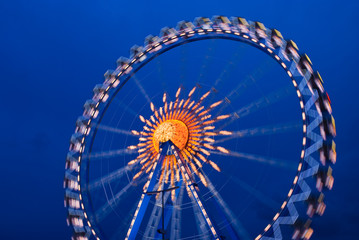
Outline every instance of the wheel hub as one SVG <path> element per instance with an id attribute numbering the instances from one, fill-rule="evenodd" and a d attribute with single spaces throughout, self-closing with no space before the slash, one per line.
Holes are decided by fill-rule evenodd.
<path id="1" fill-rule="evenodd" d="M 185 147 L 188 141 L 189 133 L 186 124 L 179 120 L 170 119 L 172 120 L 167 120 L 161 123 L 156 129 L 154 133 L 153 142 L 153 144 L 157 152 L 159 152 L 159 143 L 162 143 L 171 140 L 173 144 L 174 144 L 181 150 Z"/>

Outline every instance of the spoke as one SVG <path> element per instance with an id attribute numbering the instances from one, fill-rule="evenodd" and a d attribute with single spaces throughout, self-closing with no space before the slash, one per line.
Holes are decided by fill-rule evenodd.
<path id="1" fill-rule="evenodd" d="M 153 239 L 155 236 L 158 229 L 162 228 L 162 226 L 160 222 L 162 215 L 162 208 L 161 197 L 158 197 L 153 208 L 150 216 L 151 216 L 147 224 L 147 226 L 144 234 L 144 238 L 147 239 Z M 166 192 L 164 196 L 164 202 L 166 203 L 167 200 L 170 194 L 170 192 Z"/>
<path id="2" fill-rule="evenodd" d="M 195 219 L 196 221 L 196 225 L 198 233 L 202 240 L 203 239 L 209 239 L 208 231 L 206 222 L 201 212 L 201 210 L 192 195 L 191 194 L 192 206 L 193 210 Z"/>
<path id="3" fill-rule="evenodd" d="M 103 186 L 106 183 L 110 183 L 111 181 L 119 179 L 129 171 L 130 171 L 133 169 L 133 165 L 129 166 L 127 165 L 123 167 L 98 179 L 90 183 L 89 182 L 88 189 L 91 191 Z"/>
<path id="4" fill-rule="evenodd" d="M 138 115 L 138 114 L 134 109 L 130 108 L 128 104 L 123 103 L 122 101 L 118 100 L 118 98 L 114 98 L 117 100 L 114 101 L 116 104 L 127 112 L 131 114 L 133 116 L 137 117 Z"/>
<path id="5" fill-rule="evenodd" d="M 209 64 L 212 59 L 211 55 L 213 55 L 212 53 L 215 47 L 215 41 L 213 40 L 211 40 L 210 43 L 211 46 L 208 48 L 204 59 L 200 70 L 200 73 L 196 82 L 201 82 L 201 79 L 204 79 L 204 74 L 209 71 L 207 71 L 207 68 Z"/>
<path id="6" fill-rule="evenodd" d="M 225 153 L 214 151 L 208 151 L 211 153 L 219 155 L 229 156 L 236 157 L 249 160 L 267 164 L 293 170 L 296 170 L 297 168 L 295 163 L 291 163 L 288 161 L 273 158 L 269 158 L 269 157 L 252 154 L 247 153 L 230 151 L 229 153 Z"/>
<path id="7" fill-rule="evenodd" d="M 131 149 L 124 148 L 126 149 L 111 150 L 103 152 L 91 153 L 88 155 L 89 154 L 84 154 L 83 157 L 86 158 L 88 157 L 92 159 L 90 160 L 102 158 L 106 158 L 120 156 L 129 155 L 139 153 L 135 150 Z"/>
<path id="8" fill-rule="evenodd" d="M 129 222 L 132 218 L 131 214 L 127 214 L 123 216 L 121 216 L 121 224 L 122 225 L 118 224 L 118 228 L 115 232 L 110 239 L 112 240 L 116 240 L 121 239 L 123 238 L 123 234 L 124 234 L 126 230 L 125 223 Z M 127 212 L 135 212 L 136 206 L 137 208 L 137 203 L 135 202 L 133 202 L 126 205 L 126 207 L 129 211 Z"/>
<path id="9" fill-rule="evenodd" d="M 181 233 L 181 216 L 182 218 L 181 206 L 183 201 L 183 197 L 185 186 L 186 185 L 182 182 L 181 184 L 179 196 L 176 200 L 174 207 L 173 212 L 171 223 L 171 230 L 170 239 L 173 240 L 180 239 Z"/>
<path id="10" fill-rule="evenodd" d="M 276 210 L 280 205 L 281 204 L 277 202 L 271 198 L 267 196 L 253 187 L 241 180 L 237 177 L 233 175 L 230 178 L 233 182 L 237 184 L 243 189 L 255 197 L 256 197 L 256 199 L 264 205 L 274 210 Z"/>
<path id="11" fill-rule="evenodd" d="M 186 44 L 181 47 L 181 55 L 180 72 L 180 76 L 181 82 L 183 85 L 187 78 L 187 65 L 188 45 Z"/>
<path id="12" fill-rule="evenodd" d="M 229 98 L 234 99 L 240 95 L 245 89 L 255 83 L 256 80 L 255 79 L 252 75 L 248 75 L 243 79 L 245 80 L 240 81 L 238 85 L 225 97 Z"/>
<path id="13" fill-rule="evenodd" d="M 164 79 L 166 79 L 164 75 L 162 64 L 159 58 L 156 58 L 157 71 L 158 71 L 160 82 L 164 83 L 165 84 L 168 82 Z M 165 87 L 162 88 L 165 89 Z"/>
<path id="14" fill-rule="evenodd" d="M 263 97 L 236 111 L 237 114 L 240 118 L 248 115 L 260 109 L 268 106 L 277 102 L 283 98 L 284 97 L 288 96 L 291 92 L 291 85 L 289 88 L 289 86 L 274 92 L 272 92 L 266 96 Z"/>
<path id="15" fill-rule="evenodd" d="M 136 84 L 140 90 L 140 91 L 148 103 L 151 103 L 151 101 L 148 95 L 143 87 L 140 82 L 135 75 L 131 77 L 134 79 L 134 80 Z"/>
<path id="16" fill-rule="evenodd" d="M 227 141 L 232 139 L 239 138 L 255 136 L 260 136 L 267 135 L 284 133 L 300 129 L 301 128 L 303 124 L 300 122 L 296 123 L 287 123 L 278 125 L 268 126 L 259 127 L 246 129 L 240 131 L 232 132 L 232 135 L 229 136 L 215 141 L 217 142 L 215 143 L 219 143 Z"/>
<path id="17" fill-rule="evenodd" d="M 241 108 L 231 114 L 233 117 L 224 124 L 223 125 L 218 128 L 222 129 L 237 119 L 247 116 L 261 109 L 269 106 L 273 104 L 290 95 L 292 86 L 289 86 L 273 92 L 272 92 L 265 96 L 260 98 Z"/>
<path id="18" fill-rule="evenodd" d="M 235 69 L 238 63 L 237 63 L 240 58 L 240 53 L 243 49 L 243 47 L 241 44 L 237 49 L 235 53 L 233 54 L 231 59 L 228 61 L 226 65 L 223 69 L 223 70 L 219 76 L 216 80 L 214 86 L 217 86 L 226 76 L 226 75 L 230 74 L 233 69 Z"/>
<path id="19" fill-rule="evenodd" d="M 105 204 L 97 210 L 95 214 L 97 221 L 101 222 L 103 219 L 111 213 L 111 211 L 115 209 L 119 203 L 124 193 L 126 193 L 131 186 L 133 186 L 133 182 L 129 182 L 125 187 L 121 189 L 121 191 L 116 194 L 112 199 L 108 200 L 106 204 Z"/>
<path id="20" fill-rule="evenodd" d="M 239 236 L 241 240 L 248 240 L 250 239 L 249 235 L 247 231 L 243 226 L 243 225 L 230 209 L 219 193 L 215 188 L 214 186 L 207 175 L 201 170 L 202 173 L 206 180 L 208 185 L 208 189 L 212 192 L 214 198 L 218 204 L 219 204 L 226 215 L 227 219 L 231 221 L 230 223 L 234 228 L 236 232 Z"/>
<path id="21" fill-rule="evenodd" d="M 235 99 L 236 98 L 249 86 L 255 83 L 257 78 L 258 79 L 259 79 L 263 77 L 265 73 L 265 72 L 269 70 L 273 63 L 274 62 L 270 59 L 268 59 L 263 63 L 265 64 L 261 64 L 261 67 L 256 68 L 252 73 L 247 75 L 243 80 L 244 81 L 239 82 L 239 83 L 226 97 L 231 99 Z"/>
<path id="22" fill-rule="evenodd" d="M 114 133 L 123 134 L 125 135 L 138 137 L 139 136 L 135 135 L 129 131 L 127 130 L 120 129 L 111 127 L 110 126 L 102 125 L 98 125 L 97 128 L 103 130 Z"/>

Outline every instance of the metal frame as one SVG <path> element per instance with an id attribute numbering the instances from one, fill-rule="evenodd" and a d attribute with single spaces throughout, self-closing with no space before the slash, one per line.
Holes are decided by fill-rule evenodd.
<path id="1" fill-rule="evenodd" d="M 145 65 L 161 54 L 183 44 L 208 39 L 225 39 L 243 42 L 253 46 L 265 52 L 279 63 L 287 73 L 296 89 L 302 111 L 303 127 L 303 149 L 301 153 L 297 174 L 293 181 L 293 186 L 289 191 L 287 200 L 283 203 L 273 220 L 256 239 L 283 239 L 281 229 L 285 224 L 294 226 L 293 239 L 308 239 L 313 231 L 305 219 L 312 218 L 313 214 L 301 215 L 296 206 L 305 202 L 311 210 L 320 215 L 322 206 L 318 195 L 325 190 L 331 188 L 333 181 L 331 166 L 336 162 L 336 155 L 334 139 L 335 135 L 335 124 L 331 114 L 330 100 L 321 84 L 320 76 L 313 71 L 311 62 L 306 55 L 301 55 L 294 42 L 290 40 L 285 41 L 277 30 L 265 28 L 263 24 L 256 22 L 247 22 L 244 18 L 233 17 L 230 22 L 225 16 L 214 16 L 211 22 L 208 18 L 196 18 L 193 24 L 179 24 L 178 30 L 166 28 L 162 30 L 160 37 L 149 36 L 144 47 L 132 47 L 130 59 L 122 58 L 116 70 L 105 72 L 105 83 L 95 86 L 93 98 L 85 102 L 83 114 L 76 123 L 76 129 L 70 140 L 70 148 L 66 161 L 64 183 L 65 191 L 65 205 L 68 209 L 68 222 L 74 229 L 73 239 L 88 239 L 91 235 L 96 239 L 100 239 L 101 234 L 91 210 L 91 197 L 87 189 L 87 179 L 86 175 L 91 158 L 84 162 L 83 155 L 86 145 L 87 153 L 91 153 L 92 144 L 96 135 L 97 127 L 110 104 L 125 83 L 138 71 Z M 317 189 L 312 188 L 309 181 L 313 176 L 317 179 L 316 183 Z M 195 194 L 193 185 L 191 191 Z"/>

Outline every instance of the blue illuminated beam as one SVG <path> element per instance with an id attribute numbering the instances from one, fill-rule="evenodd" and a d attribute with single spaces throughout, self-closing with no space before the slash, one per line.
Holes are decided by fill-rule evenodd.
<path id="1" fill-rule="evenodd" d="M 215 240 L 219 240 L 220 239 L 217 232 L 214 227 L 212 222 L 209 217 L 207 212 L 204 207 L 204 206 L 201 201 L 197 192 L 196 187 L 198 190 L 198 188 L 190 171 L 180 152 L 180 151 L 170 140 L 169 142 L 171 143 L 171 147 L 179 165 L 180 169 L 184 176 L 192 195 L 200 209 L 203 216 Z"/>
<path id="2" fill-rule="evenodd" d="M 161 144 L 158 155 L 158 158 L 154 166 L 152 171 L 149 176 L 149 178 L 146 184 L 147 188 L 144 189 L 144 193 L 142 193 L 141 197 L 132 220 L 128 231 L 125 240 L 133 240 L 135 239 L 140 226 L 148 206 L 149 201 L 151 197 L 151 196 L 146 194 L 147 191 L 153 191 L 154 188 L 156 183 L 157 176 L 161 168 L 162 164 L 163 161 L 170 146 L 168 142 Z"/>

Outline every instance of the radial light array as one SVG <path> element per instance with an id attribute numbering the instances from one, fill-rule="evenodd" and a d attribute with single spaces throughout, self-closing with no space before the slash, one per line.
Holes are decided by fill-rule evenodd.
<path id="1" fill-rule="evenodd" d="M 150 106 L 153 113 L 147 120 L 141 114 L 139 117 L 144 124 L 142 132 L 132 130 L 132 133 L 139 136 L 139 144 L 127 147 L 132 150 L 137 150 L 139 154 L 137 158 L 129 162 L 128 165 L 141 163 L 142 167 L 134 176 L 132 180 L 135 180 L 152 169 L 157 158 L 160 144 L 169 140 L 178 147 L 186 163 L 193 174 L 198 176 L 203 184 L 207 186 L 205 178 L 199 170 L 204 164 L 208 164 L 217 171 L 220 171 L 219 165 L 209 159 L 210 151 L 219 151 L 223 153 L 229 153 L 228 150 L 220 146 L 214 146 L 215 141 L 214 136 L 232 135 L 231 131 L 220 130 L 216 132 L 214 123 L 230 117 L 232 115 L 221 115 L 212 117 L 211 112 L 212 110 L 223 103 L 223 100 L 218 101 L 206 107 L 201 103 L 211 94 L 211 90 L 202 95 L 198 101 L 192 100 L 193 95 L 197 88 L 195 86 L 189 93 L 187 99 L 180 99 L 180 95 L 182 88 L 177 89 L 175 101 L 167 101 L 167 93 L 163 94 L 163 106 L 157 109 L 151 101 Z M 170 154 L 165 157 L 162 168 L 159 182 L 170 183 L 173 187 L 176 181 L 180 181 L 180 174 L 182 178 L 185 181 L 184 173 L 180 171 L 177 160 L 173 154 Z M 162 185 L 160 185 L 158 190 L 161 190 Z"/>

